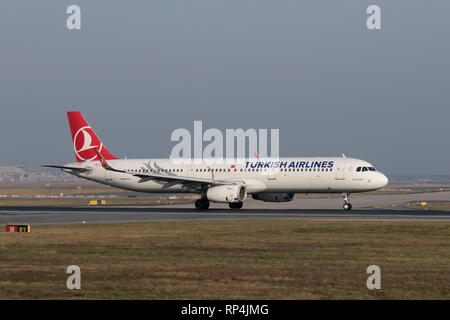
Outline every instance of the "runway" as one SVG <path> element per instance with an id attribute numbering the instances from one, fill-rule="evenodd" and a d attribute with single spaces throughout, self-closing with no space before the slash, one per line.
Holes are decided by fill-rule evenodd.
<path id="1" fill-rule="evenodd" d="M 402 220 L 408 221 L 421 220 L 450 221 L 450 212 L 444 211 L 420 210 L 406 209 L 405 204 L 414 201 L 448 201 L 450 197 L 450 192 L 436 192 L 432 193 L 426 193 L 394 195 L 373 195 L 361 194 L 352 196 L 353 210 L 349 212 L 342 209 L 342 200 L 339 196 L 307 198 L 295 198 L 292 202 L 270 203 L 248 199 L 244 203 L 244 208 L 237 210 L 232 210 L 225 204 L 212 204 L 209 210 L 199 211 L 194 208 L 194 204 L 143 206 L 128 206 L 74 207 L 70 206 L 60 207 L 52 206 L 44 207 L 36 206 L 32 207 L 20 206 L 11 207 L 7 206 L 0 207 L 0 225 L 11 224 L 55 224 L 90 223 L 122 222 L 185 220 L 259 219 L 298 219 L 321 220 Z"/>
<path id="2" fill-rule="evenodd" d="M 237 211 L 228 209 L 214 209 L 206 211 L 198 211 L 185 205 L 173 206 L 137 207 L 0 207 L 0 225 L 11 224 L 75 224 L 84 222 L 89 223 L 124 222 L 184 220 L 205 220 L 244 219 L 297 219 L 320 220 L 401 220 L 409 221 L 418 220 L 450 221 L 450 212 L 436 211 L 424 211 L 401 209 L 397 210 L 377 209 L 357 209 L 347 213 L 343 210 L 303 209 L 282 209 L 276 210 L 272 208 L 266 209 L 242 209 Z"/>

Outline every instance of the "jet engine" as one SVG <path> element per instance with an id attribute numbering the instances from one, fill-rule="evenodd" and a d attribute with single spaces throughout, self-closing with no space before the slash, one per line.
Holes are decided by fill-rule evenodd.
<path id="1" fill-rule="evenodd" d="M 256 194 L 252 194 L 252 198 L 256 200 L 260 200 L 266 202 L 288 202 L 293 200 L 294 198 L 294 193 L 254 193 Z"/>
<path id="2" fill-rule="evenodd" d="M 231 203 L 242 202 L 246 197 L 246 190 L 244 186 L 240 185 L 220 185 L 218 186 L 210 187 L 206 193 L 207 199 L 214 202 Z"/>

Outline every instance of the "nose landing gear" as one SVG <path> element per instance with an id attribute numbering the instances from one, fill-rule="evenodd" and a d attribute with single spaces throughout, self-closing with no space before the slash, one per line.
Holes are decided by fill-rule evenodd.
<path id="1" fill-rule="evenodd" d="M 343 207 L 345 211 L 349 211 L 352 210 L 352 206 L 350 202 L 349 203 L 349 199 L 350 193 L 343 193 L 344 203 Z"/>

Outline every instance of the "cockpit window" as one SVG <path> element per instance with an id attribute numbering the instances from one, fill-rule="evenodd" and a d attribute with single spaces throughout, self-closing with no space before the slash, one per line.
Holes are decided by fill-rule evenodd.
<path id="1" fill-rule="evenodd" d="M 360 171 L 365 172 L 370 171 L 374 172 L 377 170 L 373 167 L 357 167 L 356 171 L 358 172 L 362 172 Z"/>

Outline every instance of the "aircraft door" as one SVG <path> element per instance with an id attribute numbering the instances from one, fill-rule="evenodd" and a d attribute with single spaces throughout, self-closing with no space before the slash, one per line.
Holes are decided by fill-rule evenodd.
<path id="1" fill-rule="evenodd" d="M 345 180 L 345 174 L 344 176 L 346 164 L 346 162 L 344 158 L 343 159 L 338 161 L 335 170 L 336 170 L 335 177 L 336 180 Z"/>
<path id="2" fill-rule="evenodd" d="M 186 176 L 191 177 L 195 176 L 194 175 L 194 169 L 193 165 L 188 165 L 186 168 Z"/>

